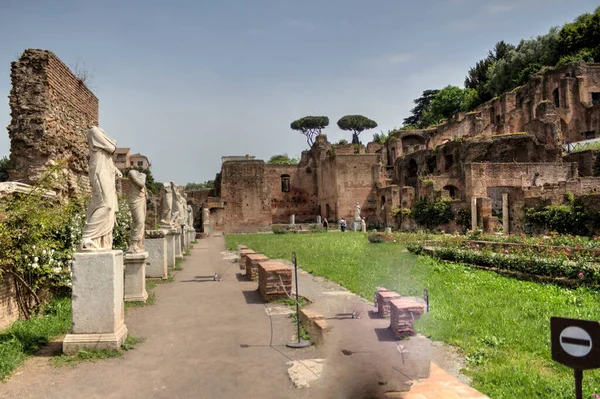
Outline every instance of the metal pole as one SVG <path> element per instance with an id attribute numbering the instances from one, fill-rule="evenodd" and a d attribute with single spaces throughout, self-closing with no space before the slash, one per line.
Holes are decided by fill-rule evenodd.
<path id="1" fill-rule="evenodd" d="M 582 387 L 583 371 L 579 369 L 575 369 L 574 372 L 575 383 L 576 399 L 583 399 L 582 391 Z"/>
<path id="2" fill-rule="evenodd" d="M 294 348 L 304 348 L 310 346 L 310 341 L 302 340 L 301 337 L 301 328 L 299 310 L 299 298 L 298 279 L 297 268 L 296 253 L 292 251 L 292 258 L 294 266 L 294 273 L 296 292 L 296 307 L 297 329 L 297 342 L 293 342 L 286 344 L 287 347 Z"/>
<path id="3" fill-rule="evenodd" d="M 301 337 L 300 336 L 300 329 L 299 308 L 299 302 L 298 285 L 297 264 L 296 258 L 296 254 L 294 253 L 293 252 L 294 272 L 295 283 L 296 297 L 296 305 L 297 327 L 297 335 L 298 343 L 300 344 Z"/>

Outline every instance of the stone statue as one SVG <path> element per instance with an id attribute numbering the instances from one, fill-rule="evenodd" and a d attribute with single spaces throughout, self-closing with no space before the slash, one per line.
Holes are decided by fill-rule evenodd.
<path id="1" fill-rule="evenodd" d="M 360 212 L 361 212 L 361 208 L 358 202 L 357 201 L 354 207 L 355 211 L 355 215 L 354 218 L 356 222 L 360 222 L 361 221 L 361 217 Z"/>
<path id="2" fill-rule="evenodd" d="M 179 218 L 182 210 L 181 207 L 180 195 L 177 186 L 174 182 L 171 182 L 171 188 L 173 201 L 172 202 L 173 206 L 172 208 L 171 219 L 171 223 L 175 224 L 179 222 Z"/>
<path id="3" fill-rule="evenodd" d="M 194 224 L 193 209 L 191 205 L 188 205 L 187 207 L 188 219 L 187 223 L 190 228 L 193 228 Z"/>
<path id="4" fill-rule="evenodd" d="M 361 220 L 361 224 L 362 232 L 365 233 L 366 231 L 366 221 L 364 217 L 363 216 Z"/>
<path id="5" fill-rule="evenodd" d="M 128 251 L 130 253 L 135 253 L 144 252 L 144 246 L 143 241 L 144 237 L 146 213 L 146 188 L 145 190 L 146 175 L 136 170 L 133 169 L 128 172 L 128 176 L 131 182 L 128 200 L 132 217 L 132 221 L 130 233 L 130 245 Z"/>
<path id="6" fill-rule="evenodd" d="M 172 202 L 173 198 L 171 189 L 171 185 L 168 183 L 164 183 L 161 191 L 162 195 L 161 204 L 161 219 L 160 223 L 164 226 L 165 225 L 171 225 Z"/>
<path id="7" fill-rule="evenodd" d="M 202 213 L 202 220 L 203 224 L 207 224 L 210 223 L 210 213 L 208 208 L 203 208 Z"/>
<path id="8" fill-rule="evenodd" d="M 180 209 L 179 224 L 182 225 L 186 225 L 188 216 L 187 213 L 187 201 L 185 197 L 186 195 L 184 192 L 183 195 L 179 192 Z"/>
<path id="9" fill-rule="evenodd" d="M 112 139 L 100 128 L 93 126 L 87 132 L 89 151 L 89 178 L 91 186 L 91 197 L 87 212 L 86 223 L 83 230 L 81 248 L 88 250 L 112 250 L 113 236 L 113 229 L 115 224 L 118 205 L 116 189 L 115 175 L 122 177 L 121 173 L 115 166 L 112 159 L 112 155 L 116 149 L 116 141 Z"/>

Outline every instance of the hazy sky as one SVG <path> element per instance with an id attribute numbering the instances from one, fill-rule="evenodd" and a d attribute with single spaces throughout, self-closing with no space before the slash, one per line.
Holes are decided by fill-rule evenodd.
<path id="1" fill-rule="evenodd" d="M 547 33 L 550 27 L 571 21 L 581 13 L 594 11 L 598 0 L 251 0 L 169 0 L 119 1 L 107 0 L 0 0 L 0 92 L 8 96 L 10 89 L 10 64 L 26 48 L 50 49 L 68 65 L 82 64 L 93 74 L 90 87 L 100 100 L 100 126 L 122 146 L 150 157 L 153 173 L 159 181 L 173 180 L 181 184 L 211 180 L 220 169 L 220 156 L 251 154 L 265 160 L 276 153 L 300 154 L 307 146 L 304 136 L 289 129 L 290 121 L 308 115 L 327 115 L 331 124 L 325 131 L 330 140 L 351 139 L 351 135 L 337 128 L 336 121 L 345 114 L 363 114 L 378 122 L 379 128 L 362 134 L 363 143 L 371 138 L 371 133 L 400 126 L 412 107 L 412 102 L 423 90 L 463 84 L 466 72 L 499 40 L 517 43 L 520 39 Z M 0 105 L 0 126 L 4 128 L 11 121 L 7 97 Z M 6 129 L 0 136 L 0 156 L 9 154 L 10 145 Z"/>

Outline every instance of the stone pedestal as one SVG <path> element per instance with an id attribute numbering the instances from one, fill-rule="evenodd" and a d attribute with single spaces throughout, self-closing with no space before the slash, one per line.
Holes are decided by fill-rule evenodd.
<path id="1" fill-rule="evenodd" d="M 508 193 L 503 193 L 502 196 L 502 213 L 503 221 L 502 219 L 503 229 L 503 234 L 508 235 L 510 232 L 510 227 L 509 229 L 510 224 L 509 207 L 509 202 Z"/>
<path id="2" fill-rule="evenodd" d="M 179 226 L 176 230 L 175 235 L 175 240 L 174 238 L 175 244 L 175 258 L 178 259 L 183 259 L 182 248 L 182 238 L 181 229 Z"/>
<path id="3" fill-rule="evenodd" d="M 477 199 L 478 198 L 474 197 L 471 200 L 471 230 L 473 231 L 477 230 L 478 226 L 477 213 Z"/>
<path id="4" fill-rule="evenodd" d="M 295 214 L 292 214 L 290 217 L 290 225 L 295 225 Z"/>
<path id="5" fill-rule="evenodd" d="M 127 328 L 124 322 L 124 278 L 123 253 L 119 250 L 108 250 L 106 251 L 84 251 L 75 253 L 72 269 L 72 333 L 67 334 L 63 342 L 63 353 L 68 354 L 74 354 L 81 350 L 100 350 L 105 349 L 116 350 L 120 348 L 127 336 Z"/>
<path id="6" fill-rule="evenodd" d="M 361 223 L 362 225 L 361 221 L 354 221 L 353 224 L 353 231 L 355 232 L 360 231 L 362 230 Z"/>
<path id="7" fill-rule="evenodd" d="M 210 232 L 210 224 L 208 223 L 203 223 L 203 232 L 208 236 Z"/>
<path id="8" fill-rule="evenodd" d="M 194 228 L 190 228 L 189 235 L 190 233 L 190 242 L 192 242 L 196 241 L 196 232 Z"/>
<path id="9" fill-rule="evenodd" d="M 160 230 L 146 231 L 146 237 L 144 241 L 144 246 L 149 255 L 146 264 L 146 277 L 151 278 L 157 278 L 168 279 L 168 264 L 167 257 L 168 253 L 167 246 L 167 232 Z M 173 256 L 173 266 L 174 264 L 174 254 Z"/>
<path id="10" fill-rule="evenodd" d="M 182 252 L 186 252 L 189 246 L 189 243 L 187 233 L 187 226 L 183 225 L 181 227 L 181 242 Z"/>
<path id="11" fill-rule="evenodd" d="M 392 228 L 390 227 L 386 227 L 384 231 L 386 233 L 390 233 L 391 235 L 392 231 Z"/>
<path id="12" fill-rule="evenodd" d="M 146 289 L 146 261 L 149 255 L 147 251 L 140 253 L 126 253 L 124 256 L 125 276 L 124 285 L 124 301 L 139 301 L 146 302 L 148 295 Z"/>
<path id="13" fill-rule="evenodd" d="M 322 219 L 320 215 L 318 215 L 316 221 L 317 224 L 322 224 Z"/>
<path id="14" fill-rule="evenodd" d="M 167 268 L 175 268 L 176 250 L 176 229 L 170 229 L 166 231 L 166 238 L 167 260 Z"/>

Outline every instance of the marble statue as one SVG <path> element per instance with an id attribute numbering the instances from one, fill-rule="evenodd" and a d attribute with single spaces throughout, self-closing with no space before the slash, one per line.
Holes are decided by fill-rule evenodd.
<path id="1" fill-rule="evenodd" d="M 179 219 L 179 223 L 182 225 L 186 225 L 188 216 L 187 213 L 187 201 L 186 196 L 187 196 L 184 192 L 182 196 L 181 192 L 179 195 L 180 207 L 181 211 Z"/>
<path id="2" fill-rule="evenodd" d="M 203 208 L 202 213 L 202 220 L 203 224 L 208 224 L 210 221 L 210 213 L 208 208 Z"/>
<path id="3" fill-rule="evenodd" d="M 360 212 L 361 212 L 361 208 L 358 202 L 357 201 L 354 207 L 355 211 L 355 215 L 354 217 L 355 221 L 359 222 L 361 221 L 361 217 Z"/>
<path id="4" fill-rule="evenodd" d="M 168 183 L 164 183 L 161 191 L 162 195 L 161 204 L 161 219 L 160 223 L 163 225 L 169 225 L 171 222 L 172 204 L 173 196 L 171 190 L 171 185 Z"/>
<path id="5" fill-rule="evenodd" d="M 188 205 L 187 207 L 188 219 L 187 223 L 190 228 L 192 228 L 194 225 L 193 209 L 191 205 Z"/>
<path id="6" fill-rule="evenodd" d="M 363 233 L 367 232 L 366 231 L 366 222 L 365 217 L 362 217 L 361 222 L 361 228 Z"/>
<path id="7" fill-rule="evenodd" d="M 108 136 L 102 129 L 92 126 L 87 133 L 89 152 L 89 178 L 91 186 L 91 197 L 87 212 L 86 223 L 83 230 L 81 248 L 88 250 L 111 250 L 113 241 L 113 229 L 115 224 L 118 205 L 116 189 L 115 175 L 122 177 L 121 173 L 115 166 L 112 159 L 112 155 L 116 149 L 116 141 Z"/>
<path id="8" fill-rule="evenodd" d="M 143 241 L 144 237 L 146 213 L 146 188 L 145 190 L 146 175 L 136 170 L 133 169 L 128 172 L 128 176 L 131 182 L 128 200 L 132 217 L 132 222 L 130 232 L 130 245 L 128 251 L 130 253 L 135 253 L 144 252 L 144 246 Z"/>
<path id="9" fill-rule="evenodd" d="M 173 203 L 172 211 L 171 216 L 171 223 L 175 224 L 179 222 L 179 218 L 182 211 L 181 206 L 180 195 L 177 186 L 174 182 L 171 182 L 171 188 L 173 199 L 172 203 Z"/>

